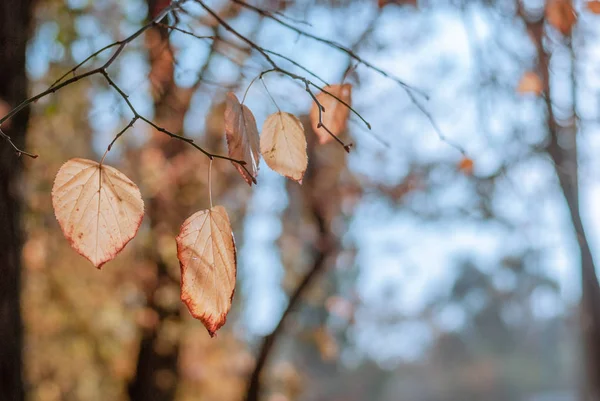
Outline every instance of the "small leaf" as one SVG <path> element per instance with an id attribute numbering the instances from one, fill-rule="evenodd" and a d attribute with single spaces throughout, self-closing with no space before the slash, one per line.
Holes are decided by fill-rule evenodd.
<path id="1" fill-rule="evenodd" d="M 250 186 L 255 183 L 259 167 L 260 154 L 259 151 L 259 135 L 255 119 L 252 113 L 247 106 L 240 104 L 236 96 L 231 92 L 227 93 L 226 106 L 224 115 L 226 136 L 229 153 L 229 157 L 247 162 L 245 166 L 232 162 L 244 179 Z"/>
<path id="2" fill-rule="evenodd" d="M 260 150 L 268 166 L 278 173 L 301 183 L 308 164 L 307 147 L 306 139 L 303 126 L 299 119 L 293 115 L 285 112 L 280 111 L 267 117 L 263 125 L 262 132 L 260 139 Z"/>
<path id="3" fill-rule="evenodd" d="M 549 0 L 546 9 L 545 15 L 548 22 L 551 25 L 566 36 L 570 35 L 572 28 L 576 22 L 577 18 L 571 0 Z"/>
<path id="4" fill-rule="evenodd" d="M 197 212 L 188 218 L 183 224 L 179 234 L 176 238 L 177 252 L 181 270 L 181 299 L 186 305 L 193 316 L 202 321 L 212 338 L 216 331 L 225 324 L 227 314 L 230 310 L 236 282 L 236 252 L 234 239 L 229 220 L 226 210 L 221 206 L 216 206 L 210 209 Z"/>
<path id="5" fill-rule="evenodd" d="M 56 217 L 65 236 L 75 250 L 89 260 L 98 268 L 115 257 L 136 234 L 143 218 L 144 206 L 138 187 L 127 177 L 115 168 L 89 160 L 76 158 L 68 161 L 61 167 L 55 179 L 52 191 L 52 202 Z"/>
<path id="6" fill-rule="evenodd" d="M 471 159 L 467 157 L 463 157 L 459 163 L 458 164 L 458 169 L 464 173 L 466 175 L 471 175 L 473 174 L 474 166 L 474 161 Z"/>
<path id="7" fill-rule="evenodd" d="M 350 111 L 348 107 L 327 93 L 323 92 L 316 96 L 317 100 L 325 109 L 321 114 L 322 124 L 335 135 L 338 136 L 346 130 Z M 314 101 L 310 113 L 310 118 L 313 131 L 317 134 L 320 144 L 324 144 L 333 140 L 333 138 L 324 127 L 319 127 L 319 106 Z M 349 84 L 344 84 L 340 85 L 333 85 L 324 87 L 324 90 L 336 96 L 347 104 L 351 106 L 351 98 L 352 86 Z"/>
<path id="8" fill-rule="evenodd" d="M 600 1 L 598 0 L 591 0 L 587 2 L 586 6 L 589 11 L 594 14 L 600 14 Z"/>
<path id="9" fill-rule="evenodd" d="M 517 92 L 521 94 L 527 94 L 532 93 L 536 95 L 540 95 L 543 91 L 543 85 L 542 81 L 538 75 L 534 72 L 528 71 L 522 76 L 517 88 Z"/>

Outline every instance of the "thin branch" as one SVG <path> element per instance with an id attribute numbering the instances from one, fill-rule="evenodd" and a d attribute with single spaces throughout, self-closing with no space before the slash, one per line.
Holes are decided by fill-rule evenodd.
<path id="1" fill-rule="evenodd" d="M 208 35 L 210 36 L 204 36 L 198 35 L 188 30 L 183 29 L 176 26 L 162 23 L 158 22 L 155 22 L 154 25 L 179 32 L 193 37 L 197 39 L 202 39 L 200 40 L 209 39 L 215 40 L 218 39 L 216 36 Z"/>
<path id="2" fill-rule="evenodd" d="M 429 111 L 420 103 L 415 94 L 421 95 L 424 99 L 429 100 L 429 96 L 422 91 L 407 84 L 398 78 L 365 60 L 361 57 L 353 50 L 339 43 L 323 38 L 302 30 L 278 18 L 271 13 L 256 6 L 247 3 L 241 0 L 230 0 L 247 8 L 263 16 L 270 18 L 285 27 L 301 35 L 312 39 L 344 52 L 353 59 L 378 73 L 383 76 L 397 83 L 406 90 L 406 92 L 410 99 L 427 118 L 440 140 L 458 150 L 461 154 L 466 155 L 466 151 L 459 145 L 448 139 L 442 131 Z M 292 78 L 307 82 L 312 86 L 333 97 L 352 111 L 356 115 L 371 129 L 370 124 L 348 104 L 339 98 L 304 78 L 288 72 L 280 68 L 268 57 L 265 58 L 272 65 L 274 70 L 289 76 Z M 210 12 L 201 0 L 196 0 L 210 13 L 227 29 L 235 33 L 231 28 L 224 25 L 222 21 L 214 12 Z M 265 49 L 255 44 L 247 42 L 266 57 Z M 320 122 L 321 126 L 332 136 L 339 142 L 342 142 L 331 131 Z M 344 144 L 344 148 L 348 151 L 348 149 Z M 239 33 L 236 36 L 240 37 Z"/>
<path id="3" fill-rule="evenodd" d="M 269 355 L 275 343 L 275 341 L 282 332 L 288 317 L 293 311 L 306 291 L 318 277 L 321 272 L 327 267 L 327 258 L 335 248 L 326 222 L 318 206 L 313 204 L 311 208 L 318 227 L 319 235 L 318 246 L 315 246 L 315 250 L 316 256 L 313 264 L 294 291 L 290 298 L 287 306 L 273 332 L 266 336 L 263 341 L 253 370 L 248 385 L 245 401 L 258 401 L 260 394 L 260 380 L 261 374 L 265 366 Z"/>
<path id="4" fill-rule="evenodd" d="M 429 111 L 415 98 L 414 94 L 407 90 L 407 94 L 411 100 L 424 115 L 426 116 L 439 139 L 443 142 L 459 151 L 463 156 L 467 157 L 467 153 L 465 149 L 460 145 L 447 138 Z"/>
<path id="5" fill-rule="evenodd" d="M 345 53 L 355 60 L 385 77 L 395 82 L 408 91 L 417 93 L 426 99 L 428 99 L 428 95 L 419 89 L 415 88 L 389 73 L 365 60 L 354 52 L 353 50 L 339 43 L 326 39 L 320 37 L 300 29 L 278 18 L 271 13 L 263 9 L 240 0 L 231 0 L 231 1 L 266 17 L 270 18 L 278 23 L 302 36 L 304 36 L 325 44 L 331 47 L 339 50 Z"/>
<path id="6" fill-rule="evenodd" d="M 81 62 L 71 69 L 65 73 L 50 85 L 50 89 L 54 87 L 66 77 L 71 74 L 75 74 L 75 72 L 90 60 L 95 57 L 107 50 L 113 47 L 121 45 L 122 44 L 121 40 L 110 44 L 100 49 L 93 53 Z"/>
<path id="7" fill-rule="evenodd" d="M 133 114 L 133 117 L 127 126 L 118 133 L 108 147 L 101 161 L 103 161 L 107 154 L 112 148 L 117 139 L 121 137 L 126 131 L 134 125 L 137 120 L 142 120 L 158 131 L 176 139 L 182 140 L 200 151 L 211 160 L 215 158 L 227 160 L 245 167 L 246 162 L 221 155 L 211 153 L 194 143 L 193 139 L 182 136 L 171 132 L 164 128 L 159 126 L 137 112 L 130 100 L 128 95 L 117 85 L 107 72 L 107 68 L 112 65 L 127 45 L 138 37 L 149 28 L 155 25 L 163 25 L 158 22 L 185 2 L 186 0 L 173 1 L 173 2 L 151 21 L 139 29 L 130 36 L 125 39 L 106 46 L 98 50 L 67 72 L 56 81 L 46 90 L 24 101 L 12 110 L 5 116 L 0 119 L 0 126 L 7 120 L 32 103 L 40 99 L 82 79 L 98 74 L 103 75 L 108 83 L 120 96 L 126 103 L 128 107 Z M 64 80 L 69 74 L 73 74 L 86 63 L 96 56 L 113 47 L 118 47 L 110 58 L 101 66 L 66 80 Z M 0 130 L 0 136 L 4 139 L 16 150 L 18 154 L 23 154 L 33 158 L 38 156 L 16 148 L 10 137 Z M 203 38 L 196 35 L 199 38 Z"/>
<path id="8" fill-rule="evenodd" d="M 316 128 L 322 128 L 332 137 L 339 143 L 342 145 L 347 153 L 350 153 L 350 149 L 353 144 L 346 144 L 342 141 L 328 128 L 323 124 L 322 114 L 325 110 L 324 106 L 320 102 L 310 89 L 308 83 L 306 83 L 306 90 L 313 99 L 317 106 L 319 113 L 319 121 Z"/>
<path id="9" fill-rule="evenodd" d="M 260 76 L 261 80 L 266 73 L 275 71 L 288 76 L 293 79 L 304 83 L 306 90 L 313 100 L 322 111 L 323 107 L 314 95 L 310 89 L 310 85 L 328 94 L 346 106 L 364 122 L 370 130 L 370 124 L 353 108 L 337 96 L 329 92 L 323 88 L 304 77 L 300 76 L 282 68 L 273 60 L 265 49 L 237 31 L 214 11 L 201 0 L 195 0 L 204 10 L 217 20 L 217 22 L 227 30 L 254 49 L 259 52 L 272 67 L 271 69 L 263 72 Z M 339 143 L 340 143 L 348 153 L 350 146 L 346 144 L 342 141 L 334 134 L 330 130 L 326 129 L 329 134 Z"/>
<path id="10" fill-rule="evenodd" d="M 139 29 L 130 36 L 124 40 L 115 42 L 100 49 L 67 72 L 46 90 L 30 98 L 25 100 L 0 119 L 0 127 L 7 120 L 12 117 L 32 103 L 84 78 L 94 75 L 102 73 L 112 64 L 127 45 L 138 37 L 156 22 L 160 20 L 184 3 L 187 0 L 175 0 L 150 22 Z M 106 63 L 102 66 L 77 76 L 75 76 L 65 81 L 62 81 L 65 77 L 74 72 L 94 57 L 106 50 L 116 46 L 118 46 L 116 50 Z M 10 137 L 3 132 L 1 137 L 15 148 Z M 35 155 L 16 149 L 20 153 L 32 157 Z"/>
<path id="11" fill-rule="evenodd" d="M 32 158 L 36 158 L 39 156 L 36 154 L 32 154 L 22 150 L 17 147 L 13 142 L 11 138 L 7 134 L 3 132 L 1 128 L 0 129 L 0 136 L 8 142 L 13 148 L 16 152 L 18 157 L 22 154 L 28 156 Z"/>
<path id="12" fill-rule="evenodd" d="M 118 132 L 112 141 L 111 141 L 106 150 L 99 164 L 102 166 L 105 159 L 108 153 L 112 148 L 114 144 L 128 129 L 132 127 L 139 118 L 140 117 L 136 115 L 130 120 L 129 124 L 124 127 L 119 133 Z"/>

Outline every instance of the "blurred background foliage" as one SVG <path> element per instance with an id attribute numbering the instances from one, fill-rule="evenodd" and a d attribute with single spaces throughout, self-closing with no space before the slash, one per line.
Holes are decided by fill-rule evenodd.
<path id="1" fill-rule="evenodd" d="M 179 269 L 174 238 L 185 217 L 208 206 L 207 157 L 139 122 L 119 140 L 106 159 L 140 186 L 147 210 L 139 235 L 100 272 L 69 248 L 54 218 L 49 192 L 60 165 L 73 156 L 99 160 L 113 136 L 132 118 L 124 102 L 99 76 L 81 81 L 34 103 L 25 147 L 41 156 L 27 161 L 21 189 L 25 193 L 22 310 L 25 326 L 25 379 L 28 400 L 243 400 L 265 335 L 275 330 L 290 296 L 311 271 L 311 283 L 279 331 L 262 374 L 261 399 L 272 401 L 303 400 L 490 400 L 573 400 L 580 397 L 585 368 L 578 306 L 582 294 L 581 237 L 573 234 L 572 205 L 565 202 L 556 170 L 575 167 L 582 216 L 592 251 L 600 250 L 600 214 L 597 209 L 600 81 L 599 17 L 586 1 L 541 0 L 287 1 L 264 0 L 255 4 L 299 29 L 346 45 L 358 55 L 429 94 L 412 98 L 400 85 L 330 47 L 305 37 L 232 1 L 207 2 L 231 25 L 263 47 L 284 54 L 332 83 L 344 80 L 353 84 L 353 105 L 372 125 L 370 132 L 354 115 L 344 138 L 355 144 L 349 155 L 338 144 L 317 145 L 306 116 L 312 101 L 301 86 L 284 76 L 267 74 L 264 83 L 281 109 L 303 117 L 309 143 L 309 168 L 302 187 L 277 175 L 262 163 L 257 186 L 250 189 L 228 161 L 213 162 L 213 199 L 229 211 L 238 249 L 238 283 L 232 311 L 215 340 L 192 318 L 179 300 Z M 194 1 L 188 0 L 179 21 L 164 21 L 200 35 L 217 36 L 223 40 L 202 40 L 158 26 L 128 46 L 109 71 L 140 111 L 158 124 L 191 137 L 213 153 L 226 154 L 223 123 L 224 94 L 231 89 L 241 97 L 253 78 L 268 67 L 262 57 L 213 21 Z M 129 35 L 169 2 L 138 0 L 37 0 L 27 58 L 31 94 L 44 90 L 58 77 L 99 48 Z M 275 108 L 260 81 L 251 86 L 246 101 L 260 125 Z M 556 141 L 572 164 L 564 168 L 549 151 Z M 288 61 L 277 59 L 288 70 L 307 75 Z M 108 53 L 92 62 L 98 66 Z"/>

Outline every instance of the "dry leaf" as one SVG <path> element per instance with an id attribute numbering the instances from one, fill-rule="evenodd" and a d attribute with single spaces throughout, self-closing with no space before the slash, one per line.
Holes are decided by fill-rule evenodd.
<path id="1" fill-rule="evenodd" d="M 600 14 L 600 1 L 598 0 L 590 0 L 592 1 L 588 1 L 586 5 L 587 9 L 592 13 L 596 14 Z"/>
<path id="2" fill-rule="evenodd" d="M 549 0 L 549 1 L 546 7 L 546 19 L 550 25 L 554 26 L 558 30 L 564 35 L 570 35 L 573 25 L 576 23 L 577 19 L 571 0 Z"/>
<path id="3" fill-rule="evenodd" d="M 244 105 L 240 104 L 236 96 L 231 92 L 227 93 L 226 106 L 224 115 L 226 136 L 229 153 L 229 157 L 247 162 L 245 166 L 232 162 L 244 179 L 251 186 L 254 182 L 256 185 L 256 178 L 258 173 L 260 156 L 259 151 L 259 135 L 255 119 L 249 108 Z"/>
<path id="4" fill-rule="evenodd" d="M 138 187 L 122 173 L 112 167 L 89 160 L 76 158 L 67 161 L 60 169 L 55 179 L 52 191 L 52 202 L 56 217 L 65 236 L 76 251 L 88 259 L 98 268 L 115 257 L 136 234 L 143 218 L 144 206 Z"/>
<path id="5" fill-rule="evenodd" d="M 177 245 L 177 253 L 181 269 L 181 299 L 186 305 L 193 316 L 202 321 L 212 338 L 216 331 L 225 324 L 227 314 L 230 310 L 236 282 L 236 249 L 228 215 L 223 206 L 216 206 L 210 209 L 197 212 L 188 218 L 183 224 L 180 232 L 176 239 Z"/>
<path id="6" fill-rule="evenodd" d="M 349 108 L 328 93 L 322 92 L 315 97 L 325 109 L 322 113 L 321 117 L 323 125 L 329 129 L 334 135 L 338 136 L 346 130 L 350 111 Z M 316 102 L 313 103 L 310 113 L 310 118 L 313 131 L 317 134 L 320 144 L 324 144 L 333 140 L 333 137 L 323 128 L 318 126 L 320 121 L 319 118 L 319 108 Z M 344 84 L 340 85 L 335 85 L 327 86 L 323 89 L 336 96 L 347 104 L 351 106 L 351 94 L 352 88 L 351 84 Z"/>
<path id="7" fill-rule="evenodd" d="M 301 183 L 308 164 L 307 147 L 306 138 L 304 133 L 304 129 L 300 120 L 293 115 L 282 111 L 269 115 L 264 122 L 260 139 L 260 151 L 269 167 L 280 174 Z"/>
<path id="8" fill-rule="evenodd" d="M 473 173 L 474 168 L 474 164 L 473 160 L 467 157 L 463 157 L 459 163 L 458 164 L 458 169 L 464 173 L 466 175 L 472 175 Z"/>
<path id="9" fill-rule="evenodd" d="M 522 76 L 517 88 L 517 92 L 521 94 L 525 94 L 532 93 L 536 95 L 540 95 L 544 89 L 542 81 L 540 77 L 534 72 L 528 71 Z"/>

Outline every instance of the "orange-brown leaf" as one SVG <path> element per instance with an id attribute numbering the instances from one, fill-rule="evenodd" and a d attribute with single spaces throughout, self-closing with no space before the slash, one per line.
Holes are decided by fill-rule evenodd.
<path id="1" fill-rule="evenodd" d="M 572 28 L 577 21 L 577 17 L 571 0 L 548 0 L 548 3 L 546 7 L 546 19 L 550 25 L 551 25 L 563 34 L 567 36 L 570 35 Z"/>
<path id="2" fill-rule="evenodd" d="M 458 169 L 467 175 L 472 175 L 473 173 L 474 168 L 474 164 L 473 160 L 467 157 L 463 157 L 459 163 L 458 164 Z"/>
<path id="3" fill-rule="evenodd" d="M 188 308 L 192 316 L 202 321 L 212 338 L 218 329 L 225 324 L 227 314 L 230 310 L 236 282 L 236 252 L 234 239 L 229 220 L 226 210 L 221 206 L 216 206 L 210 209 L 197 212 L 191 216 L 183 223 L 180 233 L 176 238 L 177 252 L 181 270 L 181 298 Z"/>
<path id="4" fill-rule="evenodd" d="M 542 81 L 538 74 L 534 72 L 528 71 L 522 76 L 517 88 L 517 92 L 521 94 L 527 94 L 532 93 L 536 95 L 540 95 L 544 89 Z"/>
<path id="5" fill-rule="evenodd" d="M 324 87 L 324 90 L 330 93 L 323 92 L 315 96 L 319 102 L 325 109 L 321 114 L 322 124 L 335 135 L 338 136 L 346 130 L 350 111 L 348 107 L 336 99 L 333 95 L 337 97 L 349 105 L 351 105 L 351 98 L 352 86 L 349 84 L 344 84 L 340 85 L 333 85 Z M 333 140 L 333 138 L 324 127 L 319 127 L 320 120 L 319 113 L 319 106 L 314 101 L 310 113 L 310 119 L 313 131 L 317 134 L 320 144 L 324 144 Z"/>
<path id="6" fill-rule="evenodd" d="M 136 234 L 143 218 L 144 206 L 139 189 L 131 180 L 115 168 L 85 159 L 71 159 L 62 166 L 56 176 L 52 192 L 52 202 L 56 217 L 65 236 L 75 250 L 89 260 L 98 268 L 115 257 Z"/>
<path id="7" fill-rule="evenodd" d="M 592 13 L 596 14 L 600 14 L 600 1 L 598 0 L 591 0 L 587 2 L 586 6 L 588 10 Z"/>
<path id="8" fill-rule="evenodd" d="M 228 145 L 229 157 L 246 162 L 245 166 L 232 162 L 244 179 L 250 186 L 255 183 L 258 172 L 260 156 L 259 149 L 259 135 L 255 119 L 252 113 L 247 106 L 241 104 L 233 93 L 227 93 L 226 106 L 224 117 L 224 122 L 227 144 Z"/>

